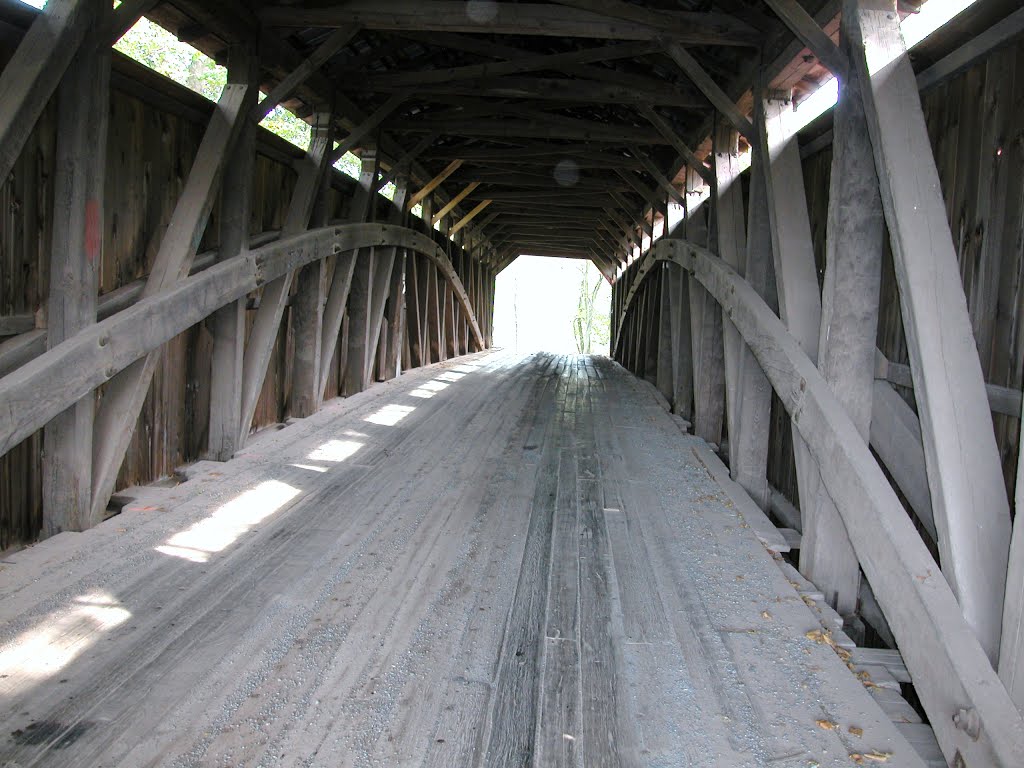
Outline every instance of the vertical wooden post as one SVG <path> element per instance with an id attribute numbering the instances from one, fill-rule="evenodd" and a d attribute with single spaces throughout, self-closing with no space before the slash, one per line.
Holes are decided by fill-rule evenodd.
<path id="1" fill-rule="evenodd" d="M 341 333 L 353 280 L 361 255 L 365 256 L 363 263 L 364 270 L 371 256 L 371 251 L 340 254 L 336 257 L 335 268 L 325 306 L 322 332 L 321 351 L 323 359 L 331 360 L 341 340 Z M 376 201 L 375 192 L 379 168 L 379 157 L 377 151 L 368 149 L 362 153 L 360 177 L 349 209 L 348 218 L 352 223 L 369 221 L 373 215 Z M 345 326 L 347 330 L 345 342 L 341 347 L 339 357 L 345 359 L 345 365 L 340 367 L 343 372 L 348 369 L 351 331 L 350 324 Z M 326 372 L 321 372 L 319 390 L 323 398 L 327 382 Z M 340 384 L 343 392 L 345 384 L 343 373 Z"/>
<path id="2" fill-rule="evenodd" d="M 673 366 L 672 376 L 673 386 L 671 400 L 672 412 L 692 422 L 693 386 L 693 368 L 689 300 L 688 275 L 679 265 L 669 262 L 667 274 L 671 317 L 672 354 Z"/>
<path id="3" fill-rule="evenodd" d="M 756 361 L 728 318 L 723 313 L 723 334 L 725 361 L 727 419 L 729 434 L 729 461 L 731 477 L 739 483 L 762 509 L 768 508 L 767 464 L 770 399 L 770 386 Z M 742 276 L 746 276 L 748 251 L 740 174 L 738 143 L 739 133 L 721 122 L 714 132 L 714 156 L 716 183 L 714 195 L 719 255 Z M 755 269 L 753 274 L 760 279 L 765 269 Z M 763 280 L 759 280 L 758 293 L 764 295 Z M 763 254 L 755 250 L 755 257 Z"/>
<path id="4" fill-rule="evenodd" d="M 770 383 L 747 345 L 741 343 L 737 371 L 737 390 L 740 394 L 737 405 L 736 428 L 739 441 L 736 479 L 763 509 L 768 510 L 770 496 L 767 481 L 767 462 L 770 427 L 772 388 Z M 770 304 L 774 303 L 776 293 L 770 228 L 766 200 L 765 175 L 767 171 L 767 158 L 753 148 L 748 209 L 744 278 L 758 294 Z M 755 88 L 755 93 L 760 95 L 760 89 Z"/>
<path id="5" fill-rule="evenodd" d="M 925 449 L 926 464 L 943 571 L 968 621 L 991 660 L 997 660 L 1011 529 L 1008 505 L 984 382 L 938 176 L 914 76 L 900 32 L 897 13 L 892 0 L 862 0 L 850 8 L 851 62 L 865 84 L 862 95 L 892 250 Z"/>
<path id="6" fill-rule="evenodd" d="M 228 461 L 237 451 L 242 404 L 242 378 L 246 324 L 245 311 L 246 299 L 242 298 L 218 310 L 208 322 L 212 337 L 210 412 L 208 425 L 208 457 L 215 460 Z M 247 119 L 241 130 L 237 146 L 226 168 L 221 200 L 219 261 L 234 258 L 247 249 L 250 232 L 252 185 L 254 177 L 256 125 L 252 119 Z M 258 59 L 252 51 L 243 46 L 231 46 L 228 56 L 228 82 L 250 86 L 243 112 L 246 116 L 257 101 L 259 77 Z"/>
<path id="7" fill-rule="evenodd" d="M 659 302 L 657 364 L 656 386 L 671 406 L 674 388 L 673 375 L 674 370 L 673 347 L 673 312 L 678 311 L 678 307 L 672 305 L 671 294 L 671 283 L 667 264 L 658 264 L 660 298 Z"/>
<path id="8" fill-rule="evenodd" d="M 834 111 L 834 136 L 827 227 L 827 249 L 819 343 L 818 367 L 866 442 L 870 437 L 875 351 L 884 231 L 878 185 L 860 93 L 859 76 L 854 68 L 840 85 L 840 100 Z M 832 497 L 819 485 L 813 514 L 804 518 L 800 562 L 801 571 L 826 594 L 836 593 L 839 613 L 853 613 L 860 590 L 860 565 Z M 849 31 L 844 23 L 841 47 L 849 52 Z"/>
<path id="9" fill-rule="evenodd" d="M 376 259 L 376 248 L 357 251 L 348 299 L 349 336 L 346 365 L 342 385 L 342 393 L 347 396 L 363 391 L 368 384 L 369 371 L 375 351 L 375 340 L 370 339 L 371 331 L 372 291 Z M 374 151 L 363 153 L 359 195 L 362 195 L 365 181 L 367 213 L 363 220 L 373 220 L 376 201 L 373 196 L 379 165 L 378 153 Z"/>
<path id="10" fill-rule="evenodd" d="M 651 270 L 645 282 L 645 308 L 641 333 L 641 339 L 643 346 L 643 354 L 641 359 L 642 375 L 653 384 L 656 384 L 658 365 L 658 334 L 660 322 L 660 311 L 659 307 L 660 299 L 660 270 Z"/>
<path id="11" fill-rule="evenodd" d="M 792 109 L 788 94 L 774 94 L 754 105 L 762 111 L 757 122 L 755 141 L 769 161 L 765 181 L 781 318 L 811 360 L 817 363 L 821 313 L 821 304 L 798 148 L 790 127 Z M 830 499 L 820 496 L 821 482 L 817 466 L 795 424 L 792 428 L 803 527 L 804 531 L 831 530 L 840 541 L 845 535 L 843 523 Z M 855 611 L 859 584 L 856 558 L 850 559 L 851 552 L 837 547 L 831 554 L 836 558 L 828 572 L 821 572 L 821 579 L 829 578 L 830 583 L 821 587 L 828 601 L 840 614 L 849 615 Z M 801 570 L 809 568 L 806 556 L 801 556 Z"/>
<path id="12" fill-rule="evenodd" d="M 409 355 L 408 365 L 412 368 L 423 366 L 422 349 L 422 332 L 419 275 L 419 264 L 421 257 L 415 252 L 410 252 L 406 258 L 406 300 L 407 314 L 406 333 L 408 337 Z"/>
<path id="13" fill-rule="evenodd" d="M 290 313 L 294 340 L 289 411 L 293 417 L 303 418 L 311 415 L 319 409 L 323 394 L 321 367 L 329 362 L 322 359 L 323 345 L 323 325 L 326 296 L 326 259 L 319 259 L 304 266 L 298 272 Z M 314 206 L 315 212 L 308 223 L 311 228 L 325 226 L 327 222 L 326 198 L 330 187 L 322 177 L 317 193 L 318 199 Z M 328 147 L 333 147 L 332 114 L 330 109 L 321 108 L 314 116 L 314 131 L 326 133 Z M 331 172 L 325 169 L 324 177 Z"/>
<path id="14" fill-rule="evenodd" d="M 713 445 L 719 444 L 722 438 L 725 385 L 724 354 L 721 310 L 699 282 L 691 279 L 688 283 L 693 353 L 694 406 L 693 433 Z M 690 212 L 685 221 L 686 240 L 705 246 L 708 239 L 707 206 L 702 204 L 696 211 Z"/>
<path id="15" fill-rule="evenodd" d="M 496 274 L 491 268 L 486 269 L 485 286 L 486 292 L 485 303 L 485 315 L 487 322 L 487 329 L 485 341 L 487 348 L 491 348 L 493 343 L 494 307 L 496 287 Z"/>
<path id="16" fill-rule="evenodd" d="M 295 272 L 289 272 L 265 286 L 245 351 L 243 365 L 243 396 L 238 445 L 244 444 L 250 430 L 270 360 L 288 301 Z M 331 146 L 330 115 L 318 113 L 306 155 L 299 165 L 299 173 L 282 230 L 282 235 L 294 235 L 306 230 L 319 197 L 322 183 L 328 171 Z"/>
<path id="17" fill-rule="evenodd" d="M 1014 524 L 1008 566 L 998 673 L 1011 698 L 1019 710 L 1024 712 L 1024 513 L 1024 415 L 1024 408 L 1021 409 L 1021 435 L 1018 444 L 1018 458 L 1015 497 L 1016 518 Z"/>
<path id="18" fill-rule="evenodd" d="M 439 306 L 441 313 L 442 351 L 442 360 L 454 358 L 458 354 L 457 350 L 456 331 L 453 296 L 448 283 L 438 274 L 437 285 L 439 296 Z M 451 257 L 454 247 L 453 243 L 449 236 L 451 220 L 446 216 L 439 221 L 440 232 L 444 240 L 444 250 Z"/>
<path id="19" fill-rule="evenodd" d="M 57 90 L 58 110 L 53 227 L 50 262 L 50 288 L 47 309 L 47 344 L 50 349 L 96 322 L 98 271 L 103 258 L 104 202 L 111 51 L 105 35 L 112 8 L 108 3 L 90 0 L 92 23 Z M 65 530 L 81 531 L 101 522 L 102 512 L 91 505 L 92 451 L 95 399 L 91 393 L 52 420 L 44 430 L 43 481 L 43 536 L 50 536 Z"/>
<path id="20" fill-rule="evenodd" d="M 434 263 L 429 263 L 427 270 L 427 295 L 426 310 L 430 363 L 437 363 L 444 359 L 444 338 L 443 305 L 438 283 L 438 272 Z"/>
<path id="21" fill-rule="evenodd" d="M 428 321 L 429 307 L 428 291 L 429 287 L 429 278 L 431 263 L 425 256 L 417 255 L 417 279 L 419 316 L 420 340 L 419 344 L 420 354 L 420 366 L 431 364 L 430 335 L 430 329 Z"/>
<path id="22" fill-rule="evenodd" d="M 384 379 L 398 378 L 402 369 L 402 350 L 406 343 L 406 335 L 405 330 L 407 306 L 406 266 L 409 256 L 405 249 L 398 249 L 391 275 L 388 300 L 384 321 L 387 325 L 388 333 L 387 353 L 384 363 Z"/>

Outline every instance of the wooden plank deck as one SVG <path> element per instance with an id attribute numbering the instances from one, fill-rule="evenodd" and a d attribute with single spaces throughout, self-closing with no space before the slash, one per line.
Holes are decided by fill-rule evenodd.
<path id="1" fill-rule="evenodd" d="M 181 486 L 146 489 L 122 514 L 85 533 L 60 535 L 0 562 L 0 764 L 24 766 L 851 766 L 868 753 L 890 766 L 924 765 L 897 728 L 822 635 L 818 619 L 694 452 L 705 444 L 683 434 L 648 386 L 603 357 L 475 355 L 412 372 L 257 439 L 233 462 L 195 464 Z"/>

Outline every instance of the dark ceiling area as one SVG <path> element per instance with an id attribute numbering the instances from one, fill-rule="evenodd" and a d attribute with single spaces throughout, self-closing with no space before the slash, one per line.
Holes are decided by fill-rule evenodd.
<path id="1" fill-rule="evenodd" d="M 670 200 L 681 202 L 689 167 L 693 181 L 712 177 L 704 163 L 716 115 L 743 120 L 743 101 L 762 72 L 761 87 L 787 90 L 798 99 L 830 75 L 762 0 L 560 0 L 554 3 L 475 0 L 352 0 L 348 2 L 261 2 L 175 0 L 157 3 L 146 15 L 223 64 L 232 45 L 258 47 L 263 91 L 285 93 L 282 104 L 304 119 L 333 105 L 339 141 L 356 153 L 376 144 L 388 177 L 409 173 L 415 187 L 443 175 L 436 209 L 455 200 L 457 214 L 481 209 L 473 228 L 490 247 L 594 259 L 614 270 Z M 810 0 L 803 8 L 831 34 L 837 32 L 839 3 Z M 297 88 L 284 87 L 304 65 L 315 69 Z"/>

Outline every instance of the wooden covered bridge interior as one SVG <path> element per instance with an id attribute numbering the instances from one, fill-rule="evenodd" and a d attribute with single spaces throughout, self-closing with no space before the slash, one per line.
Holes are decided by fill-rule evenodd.
<path id="1" fill-rule="evenodd" d="M 1020 455 L 1024 348 L 1024 13 L 1018 0 L 979 0 L 908 53 L 899 25 L 923 5 L 912 0 L 124 0 L 49 0 L 42 10 L 0 0 L 0 765 L 41 766 L 1024 766 L 1024 533 Z M 608 355 L 515 354 L 492 345 L 496 276 L 522 254 L 591 260 L 613 287 Z M 111 48 L 143 15 L 227 67 L 227 84 L 215 104 Z M 279 104 L 312 126 L 303 151 L 258 125 Z M 839 104 L 805 126 L 796 122 L 808 97 L 834 75 Z M 358 179 L 332 167 L 348 151 L 360 159 Z"/>

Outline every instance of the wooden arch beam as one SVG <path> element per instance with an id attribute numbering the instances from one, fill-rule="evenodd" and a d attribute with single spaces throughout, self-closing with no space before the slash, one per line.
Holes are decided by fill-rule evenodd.
<path id="1" fill-rule="evenodd" d="M 78 400 L 134 363 L 225 305 L 286 274 L 318 259 L 372 247 L 404 247 L 428 257 L 452 290 L 477 345 L 484 350 L 484 339 L 466 289 L 444 251 L 428 236 L 403 227 L 378 224 L 351 224 L 319 229 L 274 242 L 225 261 L 156 293 L 65 341 L 0 380 L 0 456 Z"/>
<path id="2" fill-rule="evenodd" d="M 820 467 L 824 485 L 837 506 L 859 560 L 898 643 L 944 756 L 950 764 L 1014 766 L 1024 764 L 1024 722 L 966 620 L 955 596 L 859 432 L 816 367 L 770 307 L 745 280 L 710 251 L 683 240 L 660 240 L 643 259 L 621 306 L 618 328 L 629 311 L 642 279 L 657 261 L 672 261 L 688 271 L 721 306 L 752 351 Z M 975 720 L 981 727 L 967 725 Z"/>

